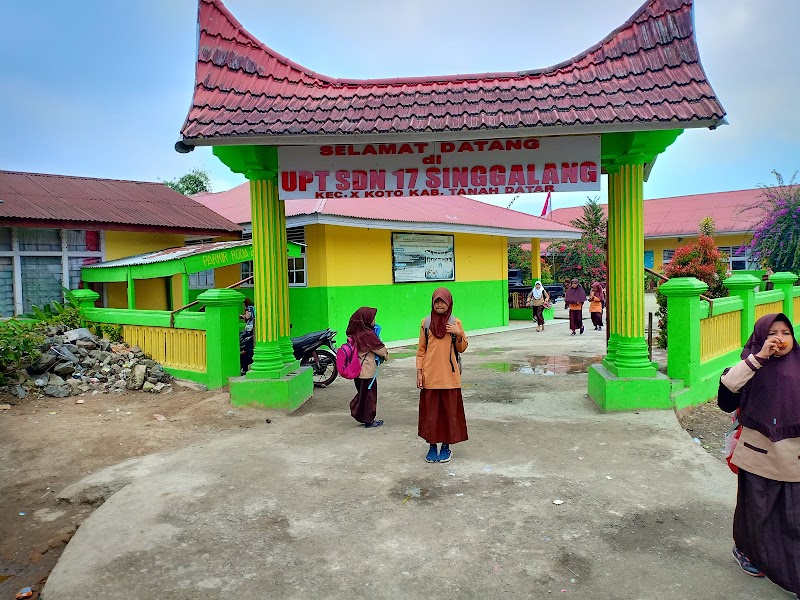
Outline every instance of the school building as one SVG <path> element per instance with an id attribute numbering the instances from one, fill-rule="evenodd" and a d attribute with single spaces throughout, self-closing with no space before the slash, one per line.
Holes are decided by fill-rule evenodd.
<path id="1" fill-rule="evenodd" d="M 753 228 L 764 214 L 759 208 L 762 189 L 743 190 L 644 200 L 643 205 L 644 229 L 644 266 L 659 271 L 669 263 L 675 250 L 680 247 L 697 240 L 700 221 L 708 216 L 713 219 L 716 231 L 714 238 L 720 251 L 727 256 L 731 271 L 737 271 L 758 269 L 758 264 L 752 260 L 749 245 Z M 552 220 L 566 225 L 583 215 L 583 207 L 570 207 L 552 210 Z M 602 204 L 604 212 L 608 216 L 608 204 Z"/>
<path id="2" fill-rule="evenodd" d="M 287 240 L 301 244 L 301 256 L 288 257 L 289 305 L 292 336 L 329 327 L 338 330 L 340 342 L 351 314 L 363 305 L 376 306 L 385 341 L 416 338 L 421 317 L 430 311 L 430 298 L 435 287 L 446 286 L 453 292 L 455 312 L 471 330 L 509 324 L 507 248 L 509 244 L 580 238 L 580 232 L 571 226 L 459 196 L 430 197 L 348 198 L 285 201 Z M 244 228 L 244 237 L 252 235 L 250 186 L 246 183 L 228 191 L 195 195 L 194 199 Z M 252 261 L 241 264 L 241 279 L 252 274 Z M 253 290 L 239 289 L 249 296 Z"/>
<path id="3" fill-rule="evenodd" d="M 63 288 L 74 290 L 83 288 L 81 267 L 186 244 L 201 239 L 240 239 L 241 227 L 161 183 L 116 180 L 20 172 L 0 171 L 0 316 L 9 317 L 29 312 L 34 305 L 42 307 L 53 301 L 63 302 Z M 173 305 L 172 288 L 161 280 L 145 280 L 136 283 L 138 308 L 161 309 Z M 103 306 L 122 307 L 128 305 L 128 283 L 123 281 L 88 286 L 98 293 Z"/>

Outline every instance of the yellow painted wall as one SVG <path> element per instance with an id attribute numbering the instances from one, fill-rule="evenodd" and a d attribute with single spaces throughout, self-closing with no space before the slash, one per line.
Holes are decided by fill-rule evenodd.
<path id="1" fill-rule="evenodd" d="M 369 229 L 327 225 L 308 225 L 306 229 L 308 287 L 330 287 L 392 284 L 392 263 L 391 230 Z M 454 234 L 456 281 L 480 281 L 505 279 L 507 275 L 507 239 L 503 237 L 469 234 Z"/>
<path id="2" fill-rule="evenodd" d="M 106 253 L 105 260 L 108 261 L 140 254 L 168 248 L 180 247 L 184 245 L 184 236 L 179 234 L 152 233 L 119 231 L 105 231 Z"/>
<path id="3" fill-rule="evenodd" d="M 105 260 L 109 261 L 163 249 L 184 246 L 184 236 L 180 234 L 153 233 L 120 231 L 105 231 Z M 163 278 L 153 280 L 140 280 L 135 283 L 137 309 L 156 309 L 163 310 L 168 308 L 166 283 Z M 112 308 L 127 308 L 127 285 L 123 282 L 107 283 L 108 306 Z"/>
<path id="4" fill-rule="evenodd" d="M 224 288 L 240 281 L 241 277 L 241 264 L 235 264 L 218 268 L 214 270 L 214 283 L 216 288 Z"/>
<path id="5" fill-rule="evenodd" d="M 654 250 L 654 270 L 660 271 L 663 267 L 663 250 L 674 250 L 689 243 L 697 241 L 697 236 L 692 237 L 672 238 L 645 238 L 644 243 L 644 251 Z M 727 246 L 736 247 L 749 243 L 751 236 L 748 234 L 739 234 L 735 235 L 719 235 L 715 236 L 715 243 L 717 247 Z"/>

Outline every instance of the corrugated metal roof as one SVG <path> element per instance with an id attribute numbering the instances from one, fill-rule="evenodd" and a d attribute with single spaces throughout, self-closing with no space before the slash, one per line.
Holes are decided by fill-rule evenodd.
<path id="1" fill-rule="evenodd" d="M 763 216 L 763 211 L 757 208 L 748 211 L 753 206 L 758 207 L 761 203 L 762 189 L 743 190 L 702 194 L 648 200 L 644 201 L 644 237 L 694 236 L 698 234 L 699 222 L 706 217 L 714 218 L 717 234 L 724 234 L 749 232 Z M 553 220 L 566 224 L 572 220 L 581 217 L 583 213 L 582 206 L 556 209 L 552 211 Z M 603 210 L 607 216 L 607 204 L 602 204 Z"/>
<path id="2" fill-rule="evenodd" d="M 577 231 L 570 226 L 532 215 L 496 206 L 461 196 L 431 196 L 427 197 L 400 197 L 375 199 L 351 198 L 324 200 L 288 200 L 284 202 L 288 226 L 292 226 L 292 218 L 314 214 L 343 217 L 364 222 L 364 227 L 369 226 L 368 221 L 407 222 L 417 224 L 445 224 L 457 232 L 460 227 L 470 226 L 494 229 L 529 231 L 568 232 L 573 233 Z M 251 222 L 249 184 L 245 183 L 225 192 L 195 195 L 194 199 L 231 220 L 243 223 Z"/>
<path id="3" fill-rule="evenodd" d="M 424 78 L 358 80 L 335 79 L 310 71 L 275 52 L 246 31 L 220 0 L 200 0 L 199 39 L 194 100 L 181 133 L 186 143 L 269 135 L 273 144 L 302 135 L 402 134 L 448 132 L 489 131 L 504 128 L 543 129 L 542 134 L 555 127 L 568 127 L 577 134 L 581 127 L 604 126 L 609 130 L 635 124 L 638 131 L 670 124 L 677 128 L 717 125 L 726 114 L 704 74 L 694 36 L 691 0 L 648 0 L 628 21 L 601 41 L 574 58 L 548 68 L 519 73 L 494 73 Z"/>
<path id="4" fill-rule="evenodd" d="M 99 269 L 126 266 L 152 264 L 199 255 L 205 253 L 252 245 L 252 240 L 233 241 L 210 243 L 165 249 L 91 265 L 81 267 L 87 269 Z"/>
<path id="5" fill-rule="evenodd" d="M 191 233 L 196 232 L 208 235 L 219 235 L 242 231 L 239 226 L 200 204 L 161 183 L 128 181 L 31 173 L 0 171 L 0 222 L 12 225 L 14 220 L 43 221 L 74 222 L 77 228 L 91 223 L 101 228 L 105 225 L 139 226 Z"/>

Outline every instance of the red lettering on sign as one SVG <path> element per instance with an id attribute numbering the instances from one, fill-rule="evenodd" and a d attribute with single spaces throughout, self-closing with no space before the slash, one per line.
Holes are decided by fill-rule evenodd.
<path id="1" fill-rule="evenodd" d="M 322 191 L 326 191 L 326 183 L 329 172 L 327 171 L 315 171 L 315 175 L 318 181 L 318 189 Z"/>
<path id="2" fill-rule="evenodd" d="M 486 186 L 486 175 L 487 171 L 485 167 L 480 166 L 476 166 L 471 169 L 471 174 L 470 179 L 471 185 L 480 186 Z"/>
<path id="3" fill-rule="evenodd" d="M 329 156 L 333 155 L 334 151 L 332 146 L 329 146 L 325 145 L 320 147 L 320 155 L 323 156 Z"/>
<path id="4" fill-rule="evenodd" d="M 413 154 L 414 152 L 410 144 L 405 143 L 400 146 L 400 147 L 398 151 L 398 154 Z"/>
<path id="5" fill-rule="evenodd" d="M 578 183 L 578 163 L 562 163 L 561 168 L 561 183 Z"/>
<path id="6" fill-rule="evenodd" d="M 500 186 L 505 185 L 506 181 L 506 171 L 504 166 L 499 165 L 495 165 L 489 168 L 489 181 L 490 185 L 495 186 Z"/>
<path id="7" fill-rule="evenodd" d="M 470 142 L 464 142 L 458 147 L 458 152 L 473 152 L 474 150 Z"/>
<path id="8" fill-rule="evenodd" d="M 524 140 L 523 145 L 525 149 L 539 149 L 540 145 L 540 143 L 538 139 L 534 138 L 529 138 Z"/>
<path id="9" fill-rule="evenodd" d="M 295 191 L 297 184 L 297 173 L 294 171 L 285 171 L 281 173 L 281 189 L 285 191 L 290 192 Z"/>
<path id="10" fill-rule="evenodd" d="M 396 144 L 379 144 L 378 151 L 379 155 L 392 155 L 396 154 Z"/>
<path id="11" fill-rule="evenodd" d="M 546 163 L 545 165 L 543 174 L 541 180 L 541 184 L 553 184 L 551 183 L 559 184 L 559 175 L 557 166 L 553 163 Z"/>
<path id="12" fill-rule="evenodd" d="M 592 162 L 582 162 L 580 168 L 580 176 L 582 182 L 597 182 L 597 167 L 596 163 Z"/>
<path id="13" fill-rule="evenodd" d="M 511 167 L 509 176 L 507 181 L 509 186 L 518 185 L 526 183 L 522 165 L 512 165 Z"/>
<path id="14" fill-rule="evenodd" d="M 343 146 L 336 146 L 334 152 L 336 156 L 344 156 L 346 153 L 346 148 Z"/>
<path id="15" fill-rule="evenodd" d="M 535 164 L 529 164 L 527 167 L 527 172 L 528 174 L 527 181 L 528 185 L 540 183 L 536 176 L 536 168 Z"/>
<path id="16" fill-rule="evenodd" d="M 336 172 L 336 179 L 337 183 L 335 187 L 338 190 L 345 190 L 349 189 L 350 185 L 349 181 L 350 173 L 344 170 L 340 170 Z"/>
<path id="17" fill-rule="evenodd" d="M 425 170 L 426 178 L 425 184 L 427 188 L 437 188 L 442 184 L 441 175 L 440 177 L 441 171 L 439 168 L 432 167 Z"/>
<path id="18" fill-rule="evenodd" d="M 352 173 L 352 190 L 364 190 L 367 188 L 368 178 L 367 172 L 363 170 L 354 170 Z"/>
<path id="19" fill-rule="evenodd" d="M 303 192 L 307 190 L 308 185 L 312 182 L 314 178 L 313 174 L 309 171 L 300 171 L 298 175 L 298 187 L 299 191 Z"/>
<path id="20" fill-rule="evenodd" d="M 444 142 L 440 144 L 440 152 L 443 153 L 449 153 L 454 151 L 455 149 L 455 144 L 451 142 Z"/>

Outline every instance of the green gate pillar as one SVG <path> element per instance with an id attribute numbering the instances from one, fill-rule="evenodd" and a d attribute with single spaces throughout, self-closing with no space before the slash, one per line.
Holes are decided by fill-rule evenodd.
<path id="1" fill-rule="evenodd" d="M 609 293 L 609 353 L 600 365 L 592 365 L 589 375 L 589 394 L 604 411 L 629 410 L 644 408 L 671 408 L 670 380 L 657 370 L 656 364 L 650 361 L 644 326 L 644 273 L 643 254 L 644 236 L 643 213 L 643 170 L 645 157 L 633 155 L 608 170 L 609 186 L 608 200 L 609 212 L 608 231 Z"/>
<path id="2" fill-rule="evenodd" d="M 246 376 L 231 379 L 231 404 L 294 410 L 311 397 L 313 390 L 313 372 L 308 368 L 301 368 L 293 356 L 289 331 L 288 265 L 284 207 L 278 196 L 277 176 L 278 170 L 278 148 L 265 146 L 215 146 L 213 153 L 233 171 L 244 174 L 250 182 L 254 287 L 254 304 L 256 315 L 254 330 L 255 338 L 253 362 Z"/>
<path id="3" fill-rule="evenodd" d="M 240 372 L 239 317 L 245 296 L 236 290 L 228 289 L 210 289 L 200 294 L 197 298 L 198 302 L 206 307 L 206 363 L 207 385 L 209 389 L 216 389 L 228 385 L 229 378 L 238 376 Z"/>
<path id="4" fill-rule="evenodd" d="M 95 303 L 101 296 L 97 293 L 90 289 L 78 289 L 72 291 L 72 293 L 78 303 L 78 308 L 81 315 L 81 324 L 85 326 L 85 321 L 82 313 L 84 309 L 95 308 Z"/>
<path id="5" fill-rule="evenodd" d="M 740 297 L 743 302 L 743 307 L 741 321 L 741 344 L 744 346 L 753 331 L 755 322 L 755 290 L 760 286 L 760 280 L 752 275 L 743 273 L 739 273 L 731 276 L 723 281 L 723 285 L 730 290 L 731 295 Z"/>
<path id="6" fill-rule="evenodd" d="M 790 322 L 794 323 L 800 315 L 794 315 L 794 299 L 792 294 L 794 283 L 799 277 L 791 272 L 776 272 L 769 279 L 774 283 L 774 289 L 783 291 L 784 295 L 783 308 L 783 313 L 789 318 Z"/>
<path id="7" fill-rule="evenodd" d="M 707 284 L 693 277 L 677 277 L 663 283 L 659 289 L 668 299 L 668 311 L 669 317 L 667 325 L 668 353 L 668 377 L 683 380 L 689 388 L 695 384 L 700 364 L 701 350 L 701 340 L 700 321 L 703 308 L 700 295 L 708 289 Z"/>

